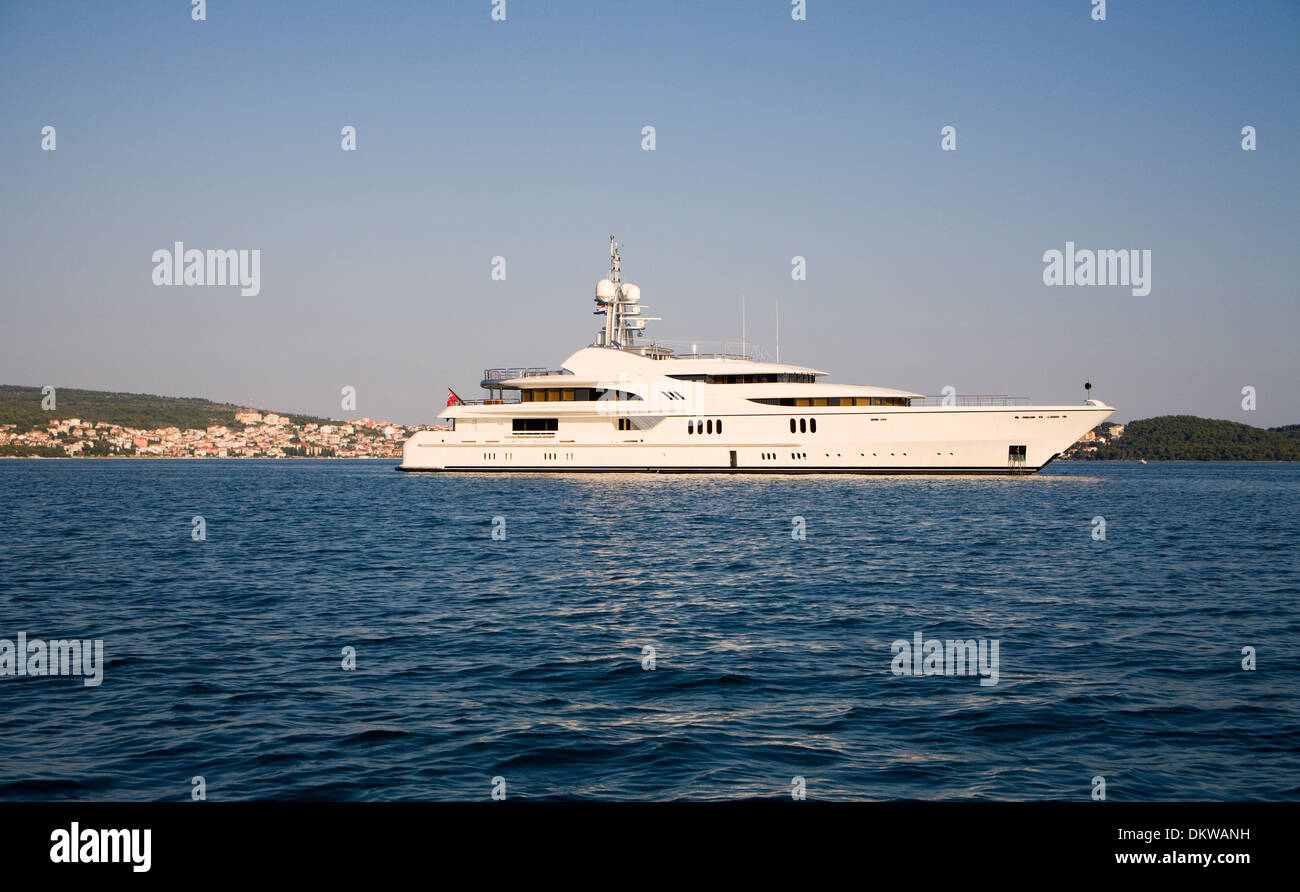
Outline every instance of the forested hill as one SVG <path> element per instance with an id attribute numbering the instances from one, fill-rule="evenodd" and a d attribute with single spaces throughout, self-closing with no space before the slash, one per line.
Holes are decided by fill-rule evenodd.
<path id="1" fill-rule="evenodd" d="M 235 412 L 246 408 L 205 399 L 108 392 L 59 387 L 54 393 L 55 407 L 50 410 L 42 408 L 43 395 L 40 387 L 0 385 L 0 424 L 16 424 L 19 432 L 46 426 L 50 420 L 75 418 L 91 423 L 103 422 L 144 430 L 172 427 L 202 429 L 212 425 L 243 427 L 235 422 Z M 282 413 L 296 423 L 328 421 L 320 418 Z"/>
<path id="2" fill-rule="evenodd" d="M 1092 452 L 1079 455 L 1085 460 L 1262 461 L 1300 461 L 1300 425 L 1290 425 L 1281 428 L 1265 429 L 1231 421 L 1176 415 L 1137 420 L 1126 425 L 1122 436 L 1112 439 Z"/>

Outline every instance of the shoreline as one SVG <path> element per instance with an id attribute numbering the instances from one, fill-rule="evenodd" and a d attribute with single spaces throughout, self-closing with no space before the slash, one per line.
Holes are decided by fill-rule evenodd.
<path id="1" fill-rule="evenodd" d="M 400 463 L 400 456 L 192 456 L 173 456 L 153 455 L 139 456 L 121 455 L 99 456 L 44 456 L 32 455 L 24 456 L 4 455 L 0 460 L 68 462 L 79 461 L 395 461 Z M 1297 461 L 1281 459 L 1056 459 L 1052 464 L 1083 465 L 1148 464 L 1269 464 L 1293 465 Z"/>
<path id="2" fill-rule="evenodd" d="M 99 456 L 45 456 L 33 455 L 21 456 L 7 455 L 0 456 L 0 460 L 32 460 L 61 462 L 72 461 L 263 461 L 319 461 L 352 460 L 400 461 L 400 457 L 378 456 L 196 456 L 191 455 L 181 456 L 150 455 L 144 456 L 119 455 Z"/>

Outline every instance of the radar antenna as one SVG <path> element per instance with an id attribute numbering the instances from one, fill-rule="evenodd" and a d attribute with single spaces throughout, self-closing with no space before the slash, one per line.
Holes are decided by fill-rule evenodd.
<path id="1" fill-rule="evenodd" d="M 599 334 L 596 342 L 597 346 L 609 346 L 619 348 L 633 348 L 636 336 L 644 334 L 645 322 L 658 318 L 641 316 L 640 291 L 637 285 L 621 282 L 621 246 L 611 234 L 610 239 L 610 276 L 597 283 L 595 301 L 599 308 L 594 312 L 606 315 L 604 331 Z"/>

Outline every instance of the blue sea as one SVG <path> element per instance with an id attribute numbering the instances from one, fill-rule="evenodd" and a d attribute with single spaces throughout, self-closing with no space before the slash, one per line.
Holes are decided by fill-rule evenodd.
<path id="1" fill-rule="evenodd" d="M 1300 800 L 1300 466 L 1278 464 L 1058 463 L 1029 478 L 425 475 L 396 473 L 392 461 L 0 460 L 0 638 L 103 640 L 102 684 L 67 675 L 0 676 L 0 799 L 186 800 L 201 776 L 208 800 L 487 800 L 496 787 L 510 799 L 693 800 L 789 797 L 801 778 L 807 799 L 1089 799 L 1103 777 L 1108 800 Z M 894 642 L 922 639 L 998 642 L 998 682 L 968 674 L 898 674 Z"/>

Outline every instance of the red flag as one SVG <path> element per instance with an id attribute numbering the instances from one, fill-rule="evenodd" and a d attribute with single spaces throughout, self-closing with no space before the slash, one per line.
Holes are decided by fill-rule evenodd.
<path id="1" fill-rule="evenodd" d="M 462 404 L 463 400 L 457 395 L 454 392 L 451 388 L 448 388 L 448 392 L 446 406 L 449 407 L 456 405 Z"/>

